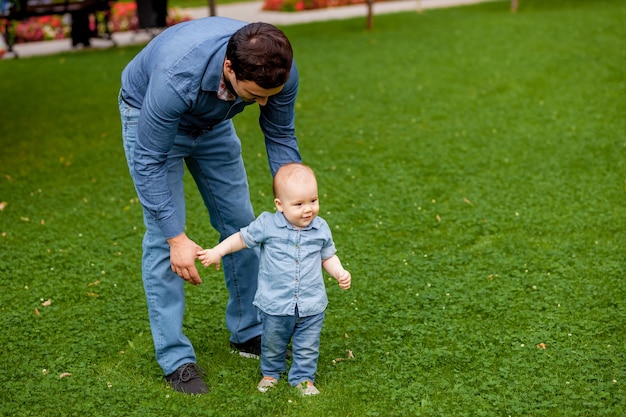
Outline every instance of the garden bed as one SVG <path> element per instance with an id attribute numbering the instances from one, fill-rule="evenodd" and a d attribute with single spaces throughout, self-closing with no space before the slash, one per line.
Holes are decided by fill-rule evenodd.
<path id="1" fill-rule="evenodd" d="M 289 11 L 287 12 L 320 9 L 335 7 L 346 6 L 360 4 L 366 4 L 368 0 L 264 0 L 263 10 L 272 11 Z"/>
<path id="2" fill-rule="evenodd" d="M 4 18 L 0 18 L 0 32 L 5 39 L 10 39 L 13 44 L 69 38 L 71 31 L 71 16 L 67 14 L 60 15 L 54 14 L 53 15 L 35 16 L 19 20 L 11 20 Z M 89 30 L 95 33 L 109 33 L 131 31 L 140 29 L 137 13 L 137 4 L 133 2 L 113 2 L 108 11 L 104 10 L 92 13 L 89 18 Z M 170 26 L 183 21 L 190 20 L 190 17 L 184 14 L 183 10 L 176 8 L 169 8 L 165 25 Z M 5 52 L 0 44 L 0 57 Z"/>

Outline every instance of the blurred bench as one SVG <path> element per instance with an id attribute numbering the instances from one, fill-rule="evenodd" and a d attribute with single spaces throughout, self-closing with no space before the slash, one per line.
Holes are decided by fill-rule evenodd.
<path id="1" fill-rule="evenodd" d="M 104 38 L 112 41 L 111 33 L 108 28 L 108 18 L 110 11 L 110 0 L 0 0 L 2 5 L 0 9 L 0 18 L 8 20 L 7 27 L 14 21 L 19 21 L 34 17 L 52 15 L 59 15 L 70 14 L 72 19 L 72 28 L 71 33 L 73 46 L 80 44 L 84 46 L 89 46 L 89 39 L 95 37 Z M 89 15 L 99 11 L 104 11 L 105 25 L 96 25 L 96 30 L 94 33 L 89 27 Z M 8 29 L 4 35 L 9 52 L 13 52 L 13 46 L 16 40 L 11 37 Z M 99 26 L 104 27 L 105 33 L 98 33 Z"/>

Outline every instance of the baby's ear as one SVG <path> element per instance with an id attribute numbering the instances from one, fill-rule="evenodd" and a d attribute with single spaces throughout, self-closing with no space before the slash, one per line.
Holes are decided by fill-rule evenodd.
<path id="1" fill-rule="evenodd" d="M 274 199 L 274 203 L 276 207 L 276 208 L 279 212 L 283 212 L 283 206 L 281 200 L 277 198 Z"/>

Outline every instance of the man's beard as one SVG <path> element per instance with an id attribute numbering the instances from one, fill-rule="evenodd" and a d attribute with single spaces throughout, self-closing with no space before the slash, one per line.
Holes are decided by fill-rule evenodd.
<path id="1" fill-rule="evenodd" d="M 235 91 L 230 82 L 225 76 L 224 78 L 224 82 L 226 87 L 228 91 L 236 97 L 238 97 L 238 95 Z"/>

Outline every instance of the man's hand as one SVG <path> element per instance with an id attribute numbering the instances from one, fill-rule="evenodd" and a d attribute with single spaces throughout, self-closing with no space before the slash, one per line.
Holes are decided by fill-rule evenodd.
<path id="1" fill-rule="evenodd" d="M 189 238 L 184 233 L 168 240 L 170 247 L 170 261 L 172 271 L 186 281 L 193 285 L 198 285 L 202 283 L 202 281 L 195 265 L 195 261 L 199 250 L 203 249 Z"/>

